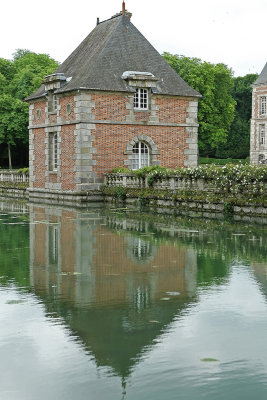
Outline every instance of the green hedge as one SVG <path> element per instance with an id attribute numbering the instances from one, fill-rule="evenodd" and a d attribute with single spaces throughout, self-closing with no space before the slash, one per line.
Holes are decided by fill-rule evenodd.
<path id="1" fill-rule="evenodd" d="M 224 159 L 218 159 L 212 158 L 200 157 L 199 162 L 200 160 L 200 165 L 208 165 L 212 164 L 217 165 L 236 164 L 249 164 L 249 160 L 247 159 L 234 159 L 230 158 Z"/>

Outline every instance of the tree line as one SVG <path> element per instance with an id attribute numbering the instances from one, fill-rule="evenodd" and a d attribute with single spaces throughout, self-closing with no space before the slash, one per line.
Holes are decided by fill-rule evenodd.
<path id="1" fill-rule="evenodd" d="M 214 64 L 199 59 L 164 53 L 163 55 L 165 59 L 172 67 L 185 81 L 203 96 L 199 101 L 199 111 L 198 115 L 199 125 L 199 151 L 201 156 L 221 158 L 245 158 L 249 156 L 251 105 L 251 94 L 252 90 L 251 85 L 257 78 L 258 74 L 248 74 L 243 77 L 233 77 L 233 71 L 222 63 Z"/>
<path id="2" fill-rule="evenodd" d="M 53 73 L 58 66 L 57 62 L 45 54 L 37 54 L 28 50 L 19 49 L 13 55 L 12 61 L 0 57 L 0 167 L 12 167 L 12 163 L 17 167 L 28 166 L 28 104 L 24 102 L 25 98 L 34 92 L 37 88 L 41 86 L 44 76 Z"/>
<path id="3" fill-rule="evenodd" d="M 199 151 L 201 156 L 224 158 L 246 158 L 249 154 L 250 119 L 251 115 L 251 85 L 257 78 L 257 74 L 250 74 L 235 78 L 231 69 L 222 63 L 214 64 L 194 58 L 164 53 L 163 57 L 182 78 L 203 96 L 199 101 Z M 22 167 L 28 165 L 28 104 L 24 102 L 25 98 L 35 91 L 42 83 L 44 76 L 51 74 L 57 69 L 58 63 L 46 54 L 39 54 L 26 50 L 20 49 L 15 52 L 11 61 L 0 57 L 0 167 L 12 166 L 12 160 L 15 167 Z"/>

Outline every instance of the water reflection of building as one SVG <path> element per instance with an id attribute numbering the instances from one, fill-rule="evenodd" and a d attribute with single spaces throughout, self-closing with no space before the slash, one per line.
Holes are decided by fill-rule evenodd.
<path id="1" fill-rule="evenodd" d="M 48 312 L 52 311 L 63 318 L 73 333 L 79 337 L 94 356 L 97 364 L 111 367 L 113 371 L 124 379 L 141 355 L 170 324 L 178 313 L 192 300 L 196 289 L 196 253 L 191 247 L 181 246 L 174 242 L 165 242 L 158 244 L 144 222 L 139 230 L 125 220 L 120 228 L 114 222 L 115 218 L 111 220 L 98 213 L 82 213 L 77 211 L 35 206 L 31 208 L 31 233 L 30 237 L 31 257 L 31 284 L 37 294 L 42 297 Z"/>

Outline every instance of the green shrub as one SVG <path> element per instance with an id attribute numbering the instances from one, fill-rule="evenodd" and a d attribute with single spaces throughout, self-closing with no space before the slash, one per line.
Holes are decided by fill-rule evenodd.
<path id="1" fill-rule="evenodd" d="M 200 157 L 200 165 L 211 165 L 209 164 L 218 165 L 234 164 L 249 164 L 249 160 L 247 159 L 234 159 L 230 158 L 224 159 L 220 159 L 210 158 Z"/>
<path id="2" fill-rule="evenodd" d="M 127 169 L 128 168 L 122 167 L 116 167 L 112 169 L 111 172 L 112 173 L 127 173 L 132 172 Z"/>
<path id="3" fill-rule="evenodd" d="M 17 172 L 21 174 L 25 174 L 28 175 L 29 173 L 29 168 L 27 167 L 23 168 L 18 169 L 18 171 Z"/>
<path id="4" fill-rule="evenodd" d="M 126 199 L 127 189 L 126 187 L 118 186 L 116 187 L 114 187 L 114 192 L 113 192 L 115 199 L 121 200 L 122 201 Z"/>

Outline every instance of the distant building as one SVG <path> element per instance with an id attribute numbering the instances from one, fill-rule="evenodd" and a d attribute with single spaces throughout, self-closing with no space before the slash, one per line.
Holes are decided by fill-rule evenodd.
<path id="1" fill-rule="evenodd" d="M 26 100 L 30 103 L 29 139 L 30 143 L 30 197 L 55 197 L 58 193 L 70 196 L 100 189 L 103 179 L 103 174 L 118 166 L 124 166 L 134 170 L 147 165 L 159 165 L 172 168 L 179 166 L 196 166 L 198 161 L 198 151 L 197 136 L 198 131 L 197 114 L 199 93 L 190 87 L 167 63 L 130 21 L 131 15 L 126 9 L 123 1 L 123 11 L 102 23 L 98 21 L 96 27 L 58 69 L 55 73 L 46 77 L 42 86 Z"/>
<path id="2" fill-rule="evenodd" d="M 258 78 L 252 86 L 253 87 L 252 98 L 252 117 L 251 122 L 250 145 L 250 162 L 253 164 L 267 164 L 267 149 L 266 140 L 267 118 L 267 62 Z"/>

